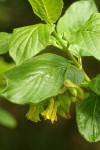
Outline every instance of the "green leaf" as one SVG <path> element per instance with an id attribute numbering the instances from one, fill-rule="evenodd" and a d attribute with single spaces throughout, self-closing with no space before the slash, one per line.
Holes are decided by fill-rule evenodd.
<path id="1" fill-rule="evenodd" d="M 77 123 L 79 131 L 84 138 L 88 141 L 91 142 L 96 142 L 100 140 L 100 96 L 95 95 L 90 93 L 86 94 L 86 96 L 83 102 L 78 104 L 77 105 L 76 111 L 77 115 Z"/>
<path id="2" fill-rule="evenodd" d="M 69 39 L 70 44 L 71 43 L 68 49 L 69 49 L 69 50 L 72 54 L 78 58 L 84 56 L 91 56 L 91 54 L 86 51 L 84 51 L 78 46 L 80 45 L 74 44 L 73 45 Z M 74 33 L 73 32 L 73 34 L 74 34 Z"/>
<path id="3" fill-rule="evenodd" d="M 79 69 L 72 65 L 71 66 L 70 65 L 66 71 L 65 78 L 66 81 L 68 79 L 73 83 L 77 85 L 80 85 L 84 79 L 84 75 L 83 74 Z"/>
<path id="4" fill-rule="evenodd" d="M 49 43 L 49 39 L 50 35 L 52 32 L 54 28 L 54 25 L 44 24 L 38 24 L 34 25 L 20 28 L 14 30 L 14 32 L 10 41 L 10 54 L 12 58 L 13 58 L 17 65 L 20 64 L 30 58 L 34 56 L 47 47 Z"/>
<path id="5" fill-rule="evenodd" d="M 90 1 L 79 1 L 72 4 L 67 10 L 64 15 L 64 16 L 61 17 L 58 22 L 57 27 L 57 31 L 60 37 L 61 37 L 67 40 L 71 45 L 69 47 L 69 51 L 70 49 L 71 53 L 77 57 L 82 56 L 91 56 L 91 54 L 89 52 L 85 51 L 85 52 L 81 50 L 81 49 L 77 43 L 78 42 L 74 43 L 71 42 L 73 38 L 73 35 L 83 27 L 92 14 L 96 13 L 97 12 L 98 12 L 97 8 L 95 4 L 92 0 L 88 0 Z"/>
<path id="6" fill-rule="evenodd" d="M 89 84 L 89 88 L 98 95 L 100 96 L 100 75 L 98 75 L 98 76 L 92 79 Z"/>
<path id="7" fill-rule="evenodd" d="M 0 35 L 0 54 L 2 54 L 6 53 L 9 49 L 9 41 L 11 37 L 11 34 L 3 32 L 1 32 Z"/>
<path id="8" fill-rule="evenodd" d="M 54 1 L 48 0 L 29 0 L 29 1 L 32 6 L 32 8 L 35 14 L 39 17 L 44 21 L 47 23 L 55 23 L 61 14 L 62 8 L 63 8 L 63 4 L 62 0 L 52 0 Z"/>
<path id="9" fill-rule="evenodd" d="M 77 44 L 79 47 L 81 51 L 81 57 L 83 52 L 85 56 L 87 56 L 87 52 L 97 59 L 100 60 L 100 13 L 95 13 L 95 15 L 94 13 L 86 23 L 82 29 L 75 33 L 74 33 L 70 39 L 70 43 L 75 44 Z"/>
<path id="10" fill-rule="evenodd" d="M 58 95 L 58 99 L 61 101 L 61 105 L 58 107 L 57 112 L 63 117 L 67 119 L 71 118 L 70 117 L 70 113 L 71 101 L 67 93 L 63 93 L 65 94 Z"/>
<path id="11" fill-rule="evenodd" d="M 12 115 L 8 112 L 5 110 L 1 108 L 0 109 L 0 124 L 1 124 L 7 127 L 14 128 L 18 125 L 17 124 L 16 119 L 12 116 L 14 115 Z"/>
<path id="12" fill-rule="evenodd" d="M 70 35 L 74 33 L 75 32 L 76 32 L 82 28 L 89 18 L 93 13 L 98 12 L 98 11 L 95 4 L 92 0 L 87 0 L 89 1 L 79 1 L 72 4 L 67 10 L 64 15 L 64 16 L 61 17 L 58 22 L 57 27 L 58 34 L 62 37 L 64 36 L 67 39 L 69 39 Z"/>
<path id="13" fill-rule="evenodd" d="M 7 86 L 5 90 L 2 94 L 2 96 L 3 96 L 9 100 L 9 101 L 20 104 L 31 103 L 38 103 L 50 97 L 58 95 L 58 93 L 61 87 L 63 86 L 64 82 L 64 74 L 67 68 L 70 64 L 66 59 L 60 56 L 54 55 L 56 54 L 52 54 L 46 53 L 48 54 L 43 54 L 36 57 L 34 57 L 30 59 L 21 65 L 11 70 L 4 74 L 5 77 L 7 81 Z"/>

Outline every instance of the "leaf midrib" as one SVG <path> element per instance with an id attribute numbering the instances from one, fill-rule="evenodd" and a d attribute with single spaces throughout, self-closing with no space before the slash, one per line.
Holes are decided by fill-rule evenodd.
<path id="1" fill-rule="evenodd" d="M 43 68 L 41 67 L 41 68 L 39 68 L 39 70 L 44 69 L 46 70 L 46 69 L 51 69 L 52 71 L 55 71 L 59 69 L 67 69 L 67 66 L 61 66 L 62 67 L 59 66 L 55 68 L 51 68 L 51 67 L 45 67 L 45 68 Z M 19 70 L 19 71 L 17 71 L 17 75 L 19 73 L 21 74 L 21 72 L 23 72 L 23 70 Z M 47 73 L 45 72 L 43 74 L 47 74 L 49 72 L 47 71 Z M 34 70 L 37 70 L 37 68 L 34 68 Z M 24 71 L 27 71 L 27 69 L 26 70 L 24 69 Z M 9 79 L 9 76 L 7 77 Z M 27 77 L 27 75 L 25 77 Z M 6 73 L 5 73 L 6 74 Z M 7 75 L 6 75 L 7 76 Z"/>
<path id="2" fill-rule="evenodd" d="M 42 0 L 42 4 L 43 3 L 46 14 L 46 15 L 48 19 L 49 23 L 51 23 L 50 20 L 48 12 L 45 6 L 45 4 L 43 0 Z"/>
<path id="3" fill-rule="evenodd" d="M 45 12 L 47 19 L 49 22 L 50 23 L 51 23 L 49 19 L 49 17 L 45 4 L 43 0 L 41 0 L 43 5 L 44 6 L 40 5 L 43 7 L 44 7 Z M 37 4 L 36 0 L 35 1 Z M 40 17 L 41 17 L 41 16 L 40 15 Z"/>

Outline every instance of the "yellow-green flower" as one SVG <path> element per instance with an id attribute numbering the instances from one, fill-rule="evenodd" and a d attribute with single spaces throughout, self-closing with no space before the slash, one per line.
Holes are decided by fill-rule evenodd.
<path id="1" fill-rule="evenodd" d="M 27 119 L 32 120 L 30 121 L 36 122 L 40 121 L 39 112 L 40 114 L 40 106 L 39 105 L 33 106 L 35 105 L 30 105 L 29 111 L 28 111 L 26 115 Z"/>
<path id="2" fill-rule="evenodd" d="M 47 119 L 51 120 L 52 124 L 54 121 L 57 121 L 57 114 L 56 116 L 58 106 L 60 105 L 60 101 L 54 101 L 53 97 L 52 99 L 51 97 L 50 102 L 46 110 L 45 110 L 41 113 L 43 117 L 44 116 L 45 119 Z"/>

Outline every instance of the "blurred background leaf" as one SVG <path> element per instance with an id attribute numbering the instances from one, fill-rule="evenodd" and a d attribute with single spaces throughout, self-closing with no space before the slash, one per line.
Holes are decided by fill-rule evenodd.
<path id="1" fill-rule="evenodd" d="M 12 116 L 14 115 L 12 115 L 8 112 L 5 110 L 1 108 L 0 109 L 0 124 L 1 124 L 7 127 L 14 128 L 17 126 L 17 123 L 14 117 Z"/>

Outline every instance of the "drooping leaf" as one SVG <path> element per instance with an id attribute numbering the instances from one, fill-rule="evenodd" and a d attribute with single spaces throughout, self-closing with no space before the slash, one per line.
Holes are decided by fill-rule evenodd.
<path id="1" fill-rule="evenodd" d="M 73 83 L 77 85 L 80 85 L 84 79 L 84 75 L 83 74 L 79 69 L 72 65 L 70 66 L 69 67 L 66 71 L 65 78 L 65 80 L 68 79 Z"/>
<path id="2" fill-rule="evenodd" d="M 93 91 L 98 95 L 100 96 L 100 75 L 98 75 L 98 76 L 92 79 L 89 84 L 89 88 Z"/>
<path id="3" fill-rule="evenodd" d="M 88 53 L 92 56 L 99 60 L 100 60 L 100 13 L 95 13 L 95 15 L 94 13 L 86 23 L 82 29 L 72 35 L 69 41 L 70 41 L 70 43 L 78 45 L 81 51 L 80 54 L 81 52 L 81 57 L 84 53 L 84 56 L 87 56 L 87 52 Z"/>
<path id="4" fill-rule="evenodd" d="M 79 104 L 77 104 L 77 110 L 76 108 L 77 118 L 77 123 L 79 131 L 81 134 L 87 141 L 92 142 L 96 142 L 100 140 L 100 96 L 96 96 L 98 95 L 88 93 L 87 95 L 86 93 L 86 96 L 83 102 Z"/>
<path id="5" fill-rule="evenodd" d="M 34 25 L 20 28 L 14 30 L 14 32 L 10 41 L 10 54 L 12 58 L 13 58 L 16 63 L 16 64 L 20 64 L 30 58 L 37 54 L 44 49 L 45 49 L 49 42 L 49 38 L 51 33 L 52 33 L 54 27 L 53 25 L 45 24 L 38 24 Z"/>
<path id="6" fill-rule="evenodd" d="M 11 70 L 4 74 L 5 77 L 7 81 L 7 86 L 5 90 L 2 94 L 2 96 L 6 97 L 9 101 L 20 104 L 30 103 L 38 103 L 50 97 L 55 96 L 58 94 L 60 88 L 63 86 L 64 82 L 64 74 L 67 68 L 70 64 L 66 59 L 60 56 L 54 55 L 56 54 L 52 54 L 46 53 L 48 54 L 43 54 L 36 57 L 34 57 L 30 59 L 21 65 Z"/>
<path id="7" fill-rule="evenodd" d="M 0 35 L 0 54 L 2 54 L 6 53 L 9 49 L 9 41 L 11 37 L 11 34 L 3 32 L 1 32 Z"/>
<path id="8" fill-rule="evenodd" d="M 29 0 L 29 1 L 32 6 L 32 8 L 35 14 L 39 17 L 44 21 L 47 23 L 55 23 L 61 14 L 62 9 L 63 5 L 63 4 L 62 0 L 52 0 L 54 1 L 48 0 Z"/>
<path id="9" fill-rule="evenodd" d="M 12 116 L 14 115 L 12 115 L 8 112 L 2 108 L 0 108 L 0 124 L 1 124 L 7 127 L 11 128 L 15 128 L 17 125 L 16 119 Z"/>
<path id="10" fill-rule="evenodd" d="M 99 12 L 98 11 L 94 2 L 91 0 L 87 1 L 85 0 L 83 1 L 79 1 L 72 4 L 67 10 L 64 15 L 64 16 L 61 17 L 58 22 L 57 27 L 58 34 L 62 37 L 64 36 L 67 40 L 69 36 L 70 38 L 70 34 L 74 34 L 72 33 L 76 32 L 81 29 L 93 13 Z"/>

